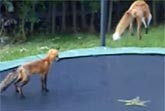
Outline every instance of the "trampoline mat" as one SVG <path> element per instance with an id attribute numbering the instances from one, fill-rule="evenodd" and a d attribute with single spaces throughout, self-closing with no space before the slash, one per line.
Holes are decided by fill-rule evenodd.
<path id="1" fill-rule="evenodd" d="M 40 76 L 36 75 L 31 76 L 30 82 L 23 88 L 24 93 L 26 97 L 25 99 L 21 99 L 19 95 L 15 93 L 14 86 L 10 86 L 4 93 L 0 95 L 0 107 L 1 111 L 164 111 L 164 93 L 165 89 L 164 85 L 165 77 L 164 79 L 165 71 L 164 72 L 165 64 L 165 56 L 159 55 L 137 55 L 134 54 L 130 55 L 119 55 L 97 56 L 83 57 L 77 58 L 63 59 L 58 62 L 54 63 L 49 72 L 48 79 L 48 87 L 50 91 L 47 93 L 42 92 L 41 89 Z M 149 100 L 152 102 L 146 103 L 147 107 L 131 106 L 126 106 L 122 103 L 117 101 L 119 99 L 131 99 L 136 97 L 139 96 L 143 100 Z M 5 76 L 9 71 L 0 72 L 0 80 L 2 80 Z"/>

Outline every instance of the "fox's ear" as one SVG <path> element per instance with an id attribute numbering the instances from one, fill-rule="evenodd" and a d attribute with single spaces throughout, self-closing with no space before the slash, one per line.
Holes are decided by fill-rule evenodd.
<path id="1" fill-rule="evenodd" d="M 54 48 L 56 47 L 52 47 L 49 49 L 55 49 L 60 50 L 60 47 Z"/>
<path id="2" fill-rule="evenodd" d="M 126 13 L 127 15 L 131 15 L 131 14 L 128 10 Z"/>
<path id="3" fill-rule="evenodd" d="M 60 50 L 60 47 L 55 48 L 58 50 Z"/>

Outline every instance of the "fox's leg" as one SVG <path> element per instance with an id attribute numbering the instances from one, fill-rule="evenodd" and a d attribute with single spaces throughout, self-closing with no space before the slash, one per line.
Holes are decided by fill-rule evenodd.
<path id="1" fill-rule="evenodd" d="M 132 21 L 129 26 L 130 35 L 133 36 L 134 35 L 133 30 L 133 21 Z"/>
<path id="2" fill-rule="evenodd" d="M 29 78 L 28 73 L 27 74 L 25 69 L 23 70 L 22 70 L 20 74 L 22 78 L 21 79 L 21 80 L 20 84 L 18 88 L 19 94 L 22 96 L 20 97 L 24 97 L 23 90 L 22 91 L 23 86 L 27 84 L 29 82 Z"/>
<path id="3" fill-rule="evenodd" d="M 142 37 L 141 34 L 141 25 L 142 23 L 140 18 L 138 17 L 136 18 L 137 24 L 137 34 L 139 38 L 140 41 Z"/>
<path id="4" fill-rule="evenodd" d="M 29 79 L 21 81 L 21 84 L 18 89 L 21 96 L 21 97 L 25 97 L 23 93 L 23 89 L 22 91 L 24 85 L 26 85 L 29 81 Z"/>
<path id="5" fill-rule="evenodd" d="M 18 93 L 19 92 L 17 84 L 21 81 L 21 78 L 18 78 L 14 84 L 15 88 L 15 91 Z"/>
<path id="6" fill-rule="evenodd" d="M 17 78 L 14 84 L 15 86 L 15 90 L 18 94 L 19 93 L 18 86 L 19 82 L 23 79 L 22 76 L 22 75 L 23 74 L 19 73 Z"/>
<path id="7" fill-rule="evenodd" d="M 133 30 L 133 26 L 134 18 L 132 18 L 129 25 L 129 31 L 131 36 L 133 36 L 134 35 Z"/>
<path id="8" fill-rule="evenodd" d="M 147 25 L 149 26 L 152 19 L 152 15 L 150 13 L 147 19 Z"/>
<path id="9" fill-rule="evenodd" d="M 148 27 L 146 23 L 146 21 L 144 17 L 142 17 L 142 21 L 145 27 L 145 32 L 147 35 L 148 31 Z"/>
<path id="10" fill-rule="evenodd" d="M 47 73 L 42 75 L 41 76 L 41 84 L 42 90 L 48 92 L 49 91 L 47 87 Z"/>
<path id="11" fill-rule="evenodd" d="M 148 25 L 147 29 L 148 29 L 151 21 L 152 17 L 151 13 L 150 15 L 149 13 L 147 20 L 147 27 Z M 147 31 L 146 33 L 148 33 L 148 30 Z"/>

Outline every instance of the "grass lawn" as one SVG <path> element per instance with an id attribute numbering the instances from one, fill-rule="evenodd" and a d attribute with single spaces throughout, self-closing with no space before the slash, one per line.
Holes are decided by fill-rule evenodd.
<path id="1" fill-rule="evenodd" d="M 42 36 L 44 35 L 30 37 L 31 39 L 27 41 L 28 42 L 22 44 L 18 44 L 10 45 L 0 46 L 0 61 L 12 60 L 15 59 L 19 58 L 33 55 L 38 54 L 42 54 L 46 52 L 47 52 L 48 49 L 52 47 L 59 47 L 61 51 L 73 49 L 86 48 L 88 48 L 100 46 L 100 41 L 99 34 L 93 35 L 95 34 L 84 34 L 80 33 L 78 34 L 62 34 L 51 36 Z M 117 41 L 112 41 L 112 33 L 106 35 L 106 43 L 107 47 L 161 47 L 165 48 L 165 26 L 161 25 L 163 26 L 152 27 L 149 31 L 149 34 L 145 35 L 143 30 L 142 36 L 143 36 L 142 40 L 138 40 L 137 36 L 136 35 L 136 30 L 134 36 L 130 36 L 127 32 L 125 33 L 124 34 L 121 40 Z"/>

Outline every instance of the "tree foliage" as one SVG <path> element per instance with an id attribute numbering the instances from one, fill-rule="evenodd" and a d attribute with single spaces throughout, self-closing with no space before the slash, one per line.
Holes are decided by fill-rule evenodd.
<path id="1" fill-rule="evenodd" d="M 94 1 L 88 0 L 66 1 L 67 0 L 55 1 L 25 0 L 20 1 L 12 0 L 1 0 L 1 6 L 0 4 L 1 9 L 5 7 L 5 10 L 2 10 L 0 16 L 2 18 L 8 18 L 16 19 L 17 23 L 16 28 L 17 26 L 14 36 L 20 35 L 19 36 L 24 40 L 26 40 L 29 35 L 30 34 L 34 34 L 34 32 L 38 34 L 41 32 L 44 33 L 49 33 L 53 34 L 61 32 L 67 32 L 71 31 L 71 33 L 79 31 L 94 32 L 94 33 L 99 32 L 100 23 L 100 16 L 99 18 L 100 12 L 100 0 L 92 0 Z M 108 26 L 108 30 L 109 30 L 113 29 L 115 25 L 116 27 L 116 22 L 121 18 L 120 16 L 125 10 L 129 8 L 127 4 L 131 4 L 133 0 L 127 1 L 115 0 L 111 0 L 113 1 L 108 1 L 108 11 L 107 20 L 109 20 Z M 158 16 L 161 14 L 159 13 L 155 13 L 161 10 L 165 10 L 165 1 L 153 1 L 155 0 L 147 1 L 153 14 L 154 22 L 154 24 L 159 24 L 160 22 L 164 22 L 165 16 L 165 15 Z M 120 8 L 120 12 L 117 12 L 118 8 Z M 5 27 L 6 29 L 12 26 L 7 26 L 9 27 Z M 2 25 L 1 28 L 2 30 Z"/>

